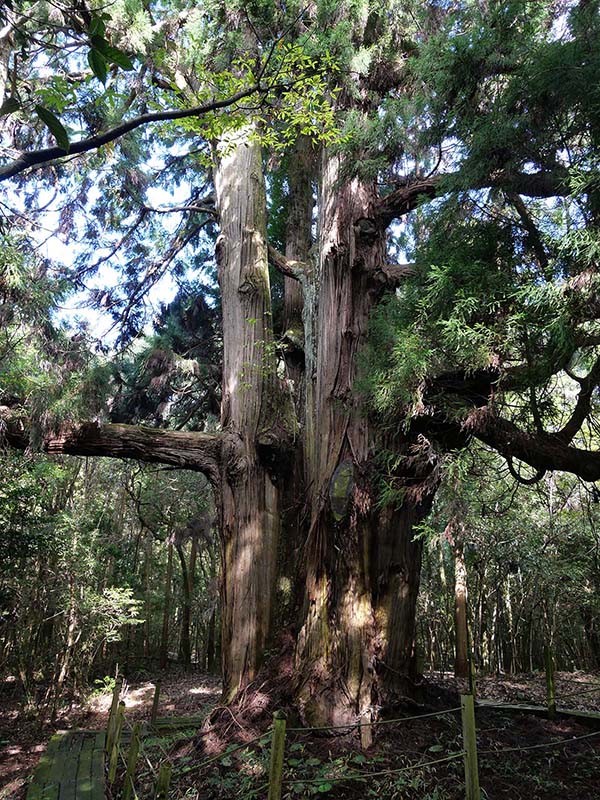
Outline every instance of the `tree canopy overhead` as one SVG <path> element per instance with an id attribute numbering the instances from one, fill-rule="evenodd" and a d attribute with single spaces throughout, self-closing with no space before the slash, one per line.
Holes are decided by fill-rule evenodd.
<path id="1" fill-rule="evenodd" d="M 254 679 L 277 628 L 272 609 L 278 575 L 294 574 L 295 590 L 287 611 L 296 636 L 294 698 L 306 720 L 343 722 L 380 700 L 408 691 L 414 668 L 414 622 L 422 546 L 412 530 L 427 516 L 450 456 L 476 438 L 502 455 L 517 481 L 535 482 L 548 470 L 565 470 L 589 482 L 600 479 L 596 410 L 600 368 L 598 253 L 598 99 L 600 67 L 598 3 L 469 0 L 318 2 L 303 6 L 270 3 L 138 3 L 15 3 L 2 12 L 0 82 L 2 92 L 3 266 L 0 274 L 3 374 L 0 391 L 4 437 L 21 449 L 31 442 L 52 453 L 119 455 L 196 469 L 208 475 L 218 493 L 223 558 L 223 659 L 227 699 Z M 93 347 L 92 332 L 61 323 L 52 311 L 71 289 L 119 328 L 118 348 Z M 60 265 L 41 244 L 46 230 L 72 251 Z"/>

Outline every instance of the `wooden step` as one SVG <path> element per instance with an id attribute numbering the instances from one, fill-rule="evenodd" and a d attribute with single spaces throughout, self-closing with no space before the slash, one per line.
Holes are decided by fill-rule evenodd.
<path id="1" fill-rule="evenodd" d="M 56 734 L 52 737 L 32 777 L 25 800 L 105 800 L 104 764 L 104 748 L 105 736 L 103 732 L 93 731 L 72 731 Z"/>

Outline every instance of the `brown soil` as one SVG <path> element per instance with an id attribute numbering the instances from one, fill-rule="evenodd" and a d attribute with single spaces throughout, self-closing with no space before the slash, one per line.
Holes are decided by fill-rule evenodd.
<path id="1" fill-rule="evenodd" d="M 292 733 L 287 736 L 284 797 L 307 798 L 323 794 L 333 800 L 360 800 L 375 797 L 397 800 L 460 800 L 464 797 L 462 759 L 405 772 L 370 778 L 368 774 L 436 760 L 461 749 L 460 713 L 409 721 L 378 728 L 374 745 L 364 754 L 355 735 L 333 736 Z M 600 769 L 600 735 L 577 740 L 559 748 L 526 750 L 522 748 L 585 735 L 596 730 L 569 719 L 552 721 L 536 716 L 478 708 L 477 723 L 481 784 L 487 800 L 562 800 L 569 795 L 585 800 L 599 797 Z M 0 684 L 0 800 L 24 800 L 26 781 L 54 731 L 69 728 L 102 729 L 106 725 L 110 696 L 108 692 L 63 713 L 56 726 L 40 727 L 33 712 L 24 713 L 16 682 Z M 162 741 L 175 759 L 176 784 L 187 791 L 189 800 L 208 800 L 264 797 L 255 790 L 264 784 L 269 755 L 268 742 L 211 763 L 205 770 L 196 773 L 195 766 L 210 754 L 197 739 Z M 155 676 L 162 681 L 159 716 L 207 715 L 218 703 L 219 681 L 213 677 L 172 670 Z M 545 677 L 538 674 L 478 679 L 478 695 L 503 702 L 545 703 Z M 464 684 L 446 675 L 435 674 L 426 678 L 421 705 L 395 709 L 387 716 L 396 718 L 456 706 Z M 559 705 L 600 711 L 600 692 L 589 691 L 600 676 L 578 673 L 556 675 Z M 153 681 L 133 681 L 124 688 L 128 719 L 144 719 L 149 716 L 154 690 Z M 217 751 L 250 735 L 231 713 L 226 738 L 219 737 Z M 368 773 L 358 781 L 327 781 L 327 777 L 359 773 Z M 184 772 L 193 765 L 189 777 Z"/>
<path id="2" fill-rule="evenodd" d="M 22 800 L 25 795 L 27 778 L 35 767 L 51 736 L 56 731 L 75 728 L 103 730 L 106 726 L 111 699 L 110 692 L 95 696 L 89 702 L 76 704 L 62 712 L 56 724 L 40 727 L 35 711 L 24 711 L 23 700 L 15 681 L 9 680 L 0 684 L 0 800 Z M 172 669 L 164 674 L 157 671 L 156 678 L 162 681 L 159 709 L 160 717 L 207 714 L 220 696 L 220 681 L 215 677 Z M 128 717 L 132 719 L 147 719 L 152 705 L 155 684 L 151 681 L 133 681 L 124 685 Z"/>
<path id="3" fill-rule="evenodd" d="M 443 716 L 408 720 L 378 727 L 374 745 L 363 753 L 357 735 L 332 735 L 289 732 L 286 739 L 283 797 L 305 799 L 323 794 L 332 800 L 360 800 L 377 797 L 386 800 L 464 800 L 464 771 L 462 757 L 424 767 L 418 766 L 463 750 L 460 711 Z M 531 714 L 480 708 L 476 711 L 480 782 L 485 800 L 560 800 L 572 796 L 587 800 L 600 797 L 600 725 L 588 726 L 569 718 L 553 721 Z M 189 747 L 174 746 L 170 754 L 184 757 L 174 771 L 180 794 L 191 800 L 236 800 L 263 800 L 268 773 L 269 741 L 210 762 L 198 773 L 197 765 L 215 753 L 215 735 L 195 740 L 195 752 Z M 499 702 L 545 704 L 545 679 L 543 675 L 488 677 L 477 682 L 480 695 Z M 421 707 L 406 705 L 387 714 L 388 720 L 459 706 L 463 682 L 435 674 L 424 681 Z M 557 675 L 557 697 L 566 697 L 562 705 L 591 710 L 598 707 L 598 696 L 589 692 L 588 682 L 600 683 L 600 677 L 579 673 Z M 246 730 L 236 730 L 235 720 L 228 727 L 228 744 L 244 741 Z M 194 765 L 189 777 L 179 773 L 190 761 Z M 219 749 L 224 752 L 227 742 L 219 734 Z M 358 780 L 343 780 L 343 776 L 360 774 Z M 565 745 L 545 747 L 557 741 L 566 741 Z M 290 728 L 298 724 L 290 717 Z"/>

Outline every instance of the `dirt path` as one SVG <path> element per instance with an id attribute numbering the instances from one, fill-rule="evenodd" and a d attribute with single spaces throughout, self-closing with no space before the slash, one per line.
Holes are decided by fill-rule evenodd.
<path id="1" fill-rule="evenodd" d="M 111 698 L 110 692 L 94 696 L 86 705 L 74 705 L 72 709 L 62 714 L 54 726 L 47 725 L 41 730 L 33 712 L 24 713 L 16 682 L 8 681 L 0 685 L 0 800 L 22 800 L 25 795 L 27 779 L 37 764 L 50 738 L 56 731 L 74 728 L 100 730 L 106 727 Z M 159 708 L 159 716 L 177 716 L 208 713 L 220 697 L 220 681 L 213 676 L 175 671 L 170 671 L 156 675 L 162 681 Z M 155 686 L 154 681 L 136 681 L 124 684 L 124 697 L 130 719 L 146 719 L 150 712 Z"/>
<path id="2" fill-rule="evenodd" d="M 110 692 L 98 695 L 85 705 L 77 705 L 62 715 L 55 726 L 47 726 L 41 731 L 34 712 L 24 713 L 16 681 L 0 682 L 0 800 L 24 800 L 27 778 L 35 767 L 52 734 L 58 730 L 77 728 L 101 730 L 106 727 L 111 698 Z M 217 704 L 220 694 L 220 681 L 213 676 L 173 670 L 155 675 L 162 683 L 159 716 L 177 716 L 207 714 Z M 545 677 L 541 674 L 489 677 L 478 679 L 479 696 L 506 702 L 535 702 L 543 705 L 545 698 Z M 600 711 L 600 691 L 590 691 L 590 685 L 600 685 L 600 676 L 580 673 L 556 673 L 557 697 L 560 706 Z M 129 719 L 146 719 L 150 713 L 155 685 L 153 680 L 126 682 L 124 695 Z M 579 726 L 562 721 L 554 723 L 529 717 L 518 741 L 529 744 L 563 735 L 578 735 Z M 448 693 L 464 690 L 464 685 L 450 676 L 436 673 L 426 677 L 432 694 L 441 697 Z M 495 721 L 487 729 L 504 729 L 507 725 L 500 715 L 485 711 L 483 716 Z M 406 745 L 397 734 L 390 746 L 396 753 Z M 569 774 L 567 762 L 561 763 L 562 756 L 554 755 L 553 760 L 564 769 L 565 777 Z M 423 728 L 423 742 L 431 738 L 431 724 Z M 494 783 L 503 777 L 491 771 L 487 778 Z M 536 796 L 529 785 L 523 789 L 523 796 Z M 509 781 L 514 782 L 519 769 L 516 765 Z M 518 726 L 506 728 L 515 737 Z M 487 746 L 501 746 L 507 743 L 494 741 Z M 580 797 L 591 797 L 580 786 Z M 591 776 L 587 785 L 596 785 Z M 584 743 L 591 752 L 592 744 Z M 487 768 L 484 764 L 481 771 L 485 774 Z"/>

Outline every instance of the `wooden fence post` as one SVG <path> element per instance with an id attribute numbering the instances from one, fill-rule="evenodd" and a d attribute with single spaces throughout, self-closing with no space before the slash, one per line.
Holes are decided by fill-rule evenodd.
<path id="1" fill-rule="evenodd" d="M 480 792 L 478 770 L 477 748 L 474 706 L 474 700 L 472 695 L 468 694 L 466 695 L 461 695 L 461 710 L 463 734 L 465 784 L 466 800 L 480 800 Z"/>
<path id="2" fill-rule="evenodd" d="M 555 681 L 554 674 L 554 662 L 552 650 L 549 645 L 544 645 L 544 654 L 546 678 L 547 699 L 548 717 L 552 719 L 556 713 Z"/>
<path id="3" fill-rule="evenodd" d="M 140 724 L 136 723 L 134 726 L 127 759 L 127 768 L 125 778 L 125 782 L 122 796 L 123 800 L 130 800 L 133 792 L 133 786 L 136 766 L 139 754 L 140 746 Z"/>
<path id="4" fill-rule="evenodd" d="M 166 761 L 161 764 L 156 786 L 155 800 L 168 800 L 168 792 L 171 778 L 172 766 L 170 762 Z"/>
<path id="5" fill-rule="evenodd" d="M 108 775 L 109 782 L 114 782 L 116 775 L 121 737 L 124 719 L 125 705 L 124 701 L 120 701 L 118 707 L 114 729 L 114 737 L 110 757 Z"/>
<path id="6" fill-rule="evenodd" d="M 286 722 L 285 714 L 280 711 L 275 711 L 273 715 L 273 723 L 271 753 L 269 777 L 269 785 L 268 800 L 280 800 L 281 796 L 283 764 L 285 744 Z"/>
<path id="7" fill-rule="evenodd" d="M 159 699 L 161 687 L 161 681 L 157 679 L 155 686 L 155 690 L 153 700 L 150 722 L 151 726 L 155 724 L 157 717 L 159 703 Z"/>
<path id="8" fill-rule="evenodd" d="M 114 734 L 117 711 L 122 685 L 122 678 L 116 678 L 113 690 L 111 705 L 107 727 L 106 744 L 106 752 L 110 755 L 112 748 L 112 744 L 114 740 Z"/>
<path id="9" fill-rule="evenodd" d="M 469 692 L 475 699 L 477 690 L 476 681 L 476 672 L 475 663 L 471 652 L 469 659 Z"/>

